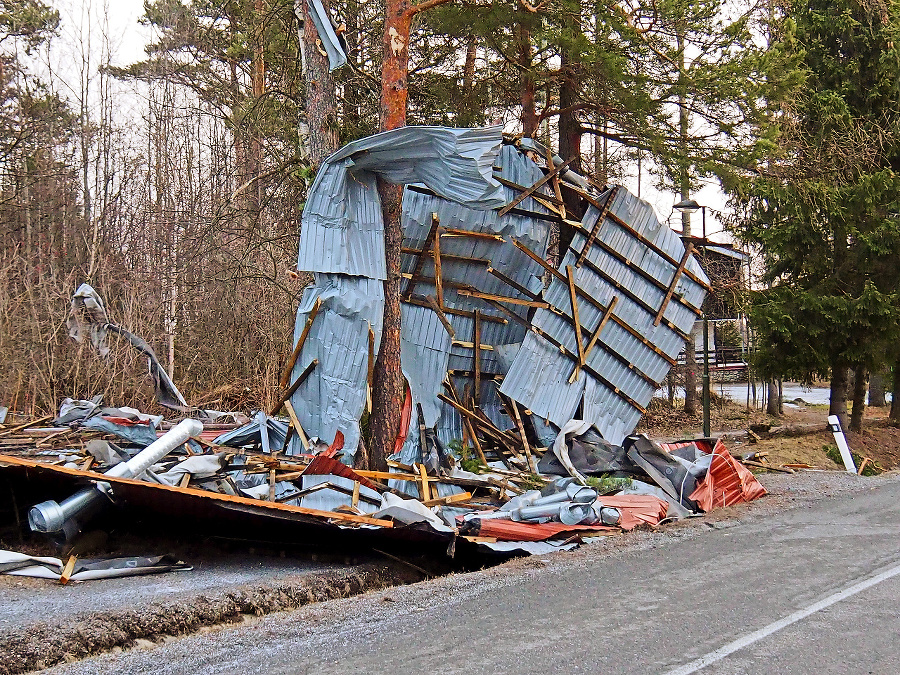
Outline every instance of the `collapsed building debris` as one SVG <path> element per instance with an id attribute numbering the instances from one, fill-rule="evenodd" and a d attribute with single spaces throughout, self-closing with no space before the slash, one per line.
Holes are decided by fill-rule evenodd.
<path id="1" fill-rule="evenodd" d="M 633 433 L 640 417 L 685 344 L 710 284 L 688 246 L 657 220 L 651 207 L 620 186 L 603 186 L 579 175 L 535 140 L 503 138 L 499 129 L 407 127 L 356 141 L 325 160 L 310 190 L 303 218 L 297 269 L 314 274 L 298 306 L 293 349 L 283 373 L 278 403 L 246 425 L 209 438 L 197 423 L 148 465 L 131 472 L 122 470 L 156 445 L 157 423 L 99 408 L 100 402 L 69 402 L 74 413 L 86 407 L 79 429 L 55 431 L 53 450 L 24 445 L 0 456 L 7 471 L 96 485 L 77 494 L 94 504 L 101 493 L 151 510 L 239 520 L 245 526 L 297 527 L 366 538 L 377 536 L 441 543 L 452 556 L 458 545 L 527 553 L 571 547 L 581 541 L 757 498 L 766 490 L 711 438 L 661 446 Z M 353 469 L 363 416 L 371 405 L 372 370 L 381 340 L 385 277 L 384 226 L 376 183 L 378 177 L 403 185 L 401 369 L 408 383 L 400 433 L 386 471 Z M 85 286 L 72 315 L 88 314 L 75 335 L 88 331 L 99 350 L 109 323 L 98 295 Z M 80 526 L 71 513 L 80 501 L 36 509 Z M 143 441 L 118 429 L 143 423 L 154 437 Z M 93 434 L 86 446 L 72 441 Z"/>

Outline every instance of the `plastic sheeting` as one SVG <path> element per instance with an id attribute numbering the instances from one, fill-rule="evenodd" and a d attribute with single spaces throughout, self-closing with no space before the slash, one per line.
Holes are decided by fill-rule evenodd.
<path id="1" fill-rule="evenodd" d="M 69 316 L 66 323 L 71 337 L 77 342 L 81 343 L 87 333 L 93 347 L 104 357 L 110 352 L 107 343 L 107 331 L 114 331 L 127 340 L 139 351 L 148 356 L 149 373 L 153 379 L 157 399 L 161 405 L 184 412 L 187 407 L 186 401 L 160 363 L 153 349 L 144 339 L 110 323 L 104 303 L 98 294 L 90 285 L 83 283 L 78 288 L 73 296 Z"/>

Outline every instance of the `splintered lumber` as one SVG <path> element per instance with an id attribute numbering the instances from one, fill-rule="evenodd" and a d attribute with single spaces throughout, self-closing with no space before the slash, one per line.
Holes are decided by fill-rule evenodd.
<path id="1" fill-rule="evenodd" d="M 793 474 L 797 472 L 791 468 L 780 467 L 769 464 L 751 460 L 738 460 L 743 464 L 747 466 L 765 469 L 785 473 Z"/>
<path id="2" fill-rule="evenodd" d="M 309 440 L 302 427 L 295 410 L 290 400 L 288 398 L 284 404 L 290 418 L 292 427 L 300 439 L 304 449 L 308 452 L 310 448 Z"/>
<path id="3" fill-rule="evenodd" d="M 304 369 L 287 391 L 282 394 L 276 404 L 273 406 L 271 414 L 274 416 L 282 406 L 296 391 L 302 384 L 319 362 L 317 358 L 316 358 Z"/>
<path id="4" fill-rule="evenodd" d="M 570 265 L 566 267 L 566 271 L 570 302 L 573 319 L 575 335 L 575 339 L 577 348 L 578 361 L 575 367 L 575 380 L 578 376 L 578 373 L 585 363 L 585 353 L 582 336 L 576 286 L 574 278 L 574 268 Z"/>
<path id="5" fill-rule="evenodd" d="M 298 358 L 316 317 L 322 301 L 320 296 L 316 300 L 308 316 L 303 330 L 293 350 L 282 375 L 279 385 L 282 389 L 287 387 L 291 373 Z"/>
<path id="6" fill-rule="evenodd" d="M 430 307 L 434 311 L 445 330 L 452 339 L 455 338 L 455 332 L 445 313 L 444 309 L 438 303 L 435 297 L 427 294 L 426 299 Z"/>
<path id="7" fill-rule="evenodd" d="M 485 293 L 476 290 L 464 289 L 458 289 L 458 295 L 472 297 L 485 300 L 490 300 L 532 307 L 541 307 L 546 308 L 548 303 L 541 300 L 535 300 L 528 298 L 518 298 L 507 296 Z"/>
<path id="8" fill-rule="evenodd" d="M 461 416 L 465 430 L 472 442 L 481 462 L 486 466 L 488 462 L 482 448 L 479 440 L 474 430 L 470 419 L 466 416 Z M 451 380 L 447 379 L 444 383 L 453 398 L 458 402 L 460 401 L 459 396 Z"/>
<path id="9" fill-rule="evenodd" d="M 7 428 L 0 431 L 0 436 L 8 436 L 14 432 L 23 430 L 29 427 L 52 420 L 55 417 L 52 415 L 48 415 L 16 426 Z"/>
<path id="10" fill-rule="evenodd" d="M 857 472 L 858 475 L 862 475 L 863 471 L 866 467 L 871 461 L 871 459 L 867 457 L 865 457 L 861 462 Z"/>
<path id="11" fill-rule="evenodd" d="M 431 499 L 423 502 L 423 505 L 428 507 L 453 504 L 467 501 L 472 498 L 472 494 L 469 492 L 464 492 L 458 494 Z"/>
<path id="12" fill-rule="evenodd" d="M 560 204 L 560 214 L 562 218 L 566 218 L 566 207 L 562 197 L 558 172 L 553 177 L 551 182 L 556 199 Z M 555 166 L 553 159 L 553 152 L 551 148 L 547 146 L 546 150 L 547 168 L 553 170 Z"/>
<path id="13" fill-rule="evenodd" d="M 429 485 L 429 478 L 424 463 L 418 464 L 418 469 L 420 474 L 421 494 L 422 501 L 427 501 L 431 500 L 431 493 Z"/>
<path id="14" fill-rule="evenodd" d="M 502 236 L 490 233 L 464 230 L 449 228 L 442 228 L 442 236 L 449 237 L 465 237 L 485 240 L 488 241 L 504 242 L 505 241 Z"/>
<path id="15" fill-rule="evenodd" d="M 410 277 L 403 294 L 403 298 L 407 299 L 411 296 L 413 291 L 421 276 L 424 266 L 427 252 L 432 246 L 437 234 L 440 224 L 436 213 L 433 213 L 431 226 L 421 250 L 417 252 L 413 271 Z"/>
<path id="16" fill-rule="evenodd" d="M 503 400 L 507 402 L 510 408 L 524 448 L 529 468 L 532 473 L 538 473 L 536 464 L 533 457 L 530 446 L 528 442 L 524 426 L 515 401 L 505 396 Z"/>
<path id="17" fill-rule="evenodd" d="M 503 216 L 531 195 L 556 176 L 570 164 L 578 156 L 576 155 L 564 162 L 545 175 L 530 187 L 520 193 L 509 203 L 498 211 L 498 216 Z"/>
<path id="18" fill-rule="evenodd" d="M 532 198 L 540 202 L 545 201 L 550 204 L 558 206 L 564 206 L 564 202 L 559 197 L 542 194 L 535 194 L 533 190 L 530 195 Z M 504 178 L 498 175 L 494 175 L 493 177 L 496 181 L 505 186 L 521 192 L 529 190 L 529 188 Z"/>
<path id="19" fill-rule="evenodd" d="M 662 320 L 665 311 L 671 299 L 680 278 L 693 252 L 693 243 L 688 243 L 685 249 L 684 254 L 675 272 L 669 285 L 665 296 L 660 306 L 653 323 L 654 326 L 658 326 Z"/>
<path id="20" fill-rule="evenodd" d="M 66 564 L 61 573 L 59 581 L 60 584 L 65 585 L 69 582 L 74 570 L 76 564 L 77 558 L 75 555 L 70 555 L 68 559 Z"/>

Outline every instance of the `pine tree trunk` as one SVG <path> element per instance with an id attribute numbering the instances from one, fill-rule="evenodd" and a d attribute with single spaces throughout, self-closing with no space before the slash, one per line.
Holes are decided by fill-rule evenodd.
<path id="1" fill-rule="evenodd" d="M 870 376 L 868 392 L 868 407 L 883 407 L 886 405 L 885 390 L 885 377 L 883 373 L 875 373 Z"/>
<path id="2" fill-rule="evenodd" d="M 900 424 L 900 359 L 899 357 L 893 368 L 892 395 L 891 407 L 889 417 L 890 421 L 896 424 Z"/>
<path id="3" fill-rule="evenodd" d="M 849 371 L 845 363 L 839 362 L 832 366 L 832 373 L 830 385 L 830 396 L 829 415 L 837 415 L 841 421 L 842 428 L 848 428 L 847 423 L 847 400 L 849 392 Z"/>
<path id="4" fill-rule="evenodd" d="M 778 388 L 774 379 L 766 382 L 767 390 L 767 397 L 766 414 L 773 416 L 779 416 L 779 401 Z"/>
<path id="5" fill-rule="evenodd" d="M 539 126 L 536 108 L 535 83 L 533 72 L 532 49 L 530 31 L 521 23 L 518 27 L 519 55 L 519 63 L 522 69 L 520 97 L 520 101 L 522 108 L 522 119 L 523 137 L 533 137 L 538 130 Z"/>
<path id="6" fill-rule="evenodd" d="M 304 76 L 306 99 L 306 115 L 309 132 L 309 159 L 313 167 L 317 169 L 321 161 L 338 150 L 337 98 L 334 85 L 329 69 L 329 62 L 327 56 L 321 53 L 317 44 L 319 37 L 309 13 L 308 5 L 305 1 L 301 1 L 304 19 L 303 43 L 304 65 Z M 329 3 L 323 0 L 326 10 Z"/>
<path id="7" fill-rule="evenodd" d="M 851 420 L 850 421 L 850 430 L 856 433 L 860 433 L 862 429 L 863 414 L 865 406 L 865 396 L 867 385 L 867 370 L 859 364 L 855 369 L 854 377 Z"/>
<path id="8" fill-rule="evenodd" d="M 402 235 L 401 220 L 402 187 L 388 183 L 378 178 L 378 190 L 381 201 L 384 224 L 387 278 L 384 284 L 384 305 L 382 338 L 373 373 L 372 412 L 370 419 L 371 440 L 369 444 L 372 465 L 378 470 L 386 470 L 386 458 L 392 451 L 399 427 L 402 404 L 400 352 L 400 326 L 401 320 L 400 297 L 401 286 L 400 265 Z M 383 39 L 382 85 L 380 116 L 380 125 L 382 132 L 406 126 L 408 59 L 408 43 L 412 15 L 407 0 L 387 0 L 385 7 L 385 25 Z"/>

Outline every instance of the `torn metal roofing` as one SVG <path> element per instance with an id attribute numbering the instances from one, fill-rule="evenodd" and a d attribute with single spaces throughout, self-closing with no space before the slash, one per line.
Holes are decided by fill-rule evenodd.
<path id="1" fill-rule="evenodd" d="M 359 276 L 382 280 L 386 278 L 382 213 L 376 182 L 376 174 L 395 184 L 421 184 L 446 199 L 466 204 L 473 209 L 491 209 L 504 205 L 502 189 L 492 178 L 492 167 L 502 140 L 499 127 L 479 129 L 454 129 L 438 127 L 406 127 L 384 132 L 350 143 L 324 161 L 309 192 L 303 213 L 298 262 L 298 270 Z"/>
<path id="2" fill-rule="evenodd" d="M 359 422 L 365 408 L 370 356 L 370 327 L 374 337 L 374 349 L 380 344 L 383 312 L 383 282 L 373 279 L 333 274 L 316 274 L 313 284 L 306 288 L 297 312 L 294 343 L 299 339 L 316 302 L 320 300 L 320 306 L 292 371 L 290 381 L 294 382 L 313 360 L 319 360 L 312 372 L 290 398 L 303 429 L 330 444 L 339 430 L 344 436 L 345 446 L 352 455 L 355 451 L 360 437 Z M 289 454 L 300 454 L 305 451 L 295 434 L 289 446 Z"/>
<path id="3" fill-rule="evenodd" d="M 502 392 L 561 428 L 583 404 L 582 418 L 593 422 L 605 439 L 618 444 L 631 433 L 675 358 L 682 349 L 704 298 L 708 281 L 695 258 L 687 255 L 679 237 L 656 219 L 651 206 L 620 187 L 607 191 L 588 209 L 560 266 L 561 271 L 572 268 L 577 294 L 583 345 L 594 333 L 609 314 L 577 377 L 572 376 L 578 352 L 569 285 L 560 276 L 554 276 L 542 296 L 553 309 L 538 309 L 531 323 L 545 335 L 529 332 L 503 383 Z"/>
<path id="4" fill-rule="evenodd" d="M 329 60 L 329 69 L 332 71 L 346 64 L 347 60 L 343 45 L 336 33 L 329 14 L 320 0 L 307 0 L 307 8 Z"/>

